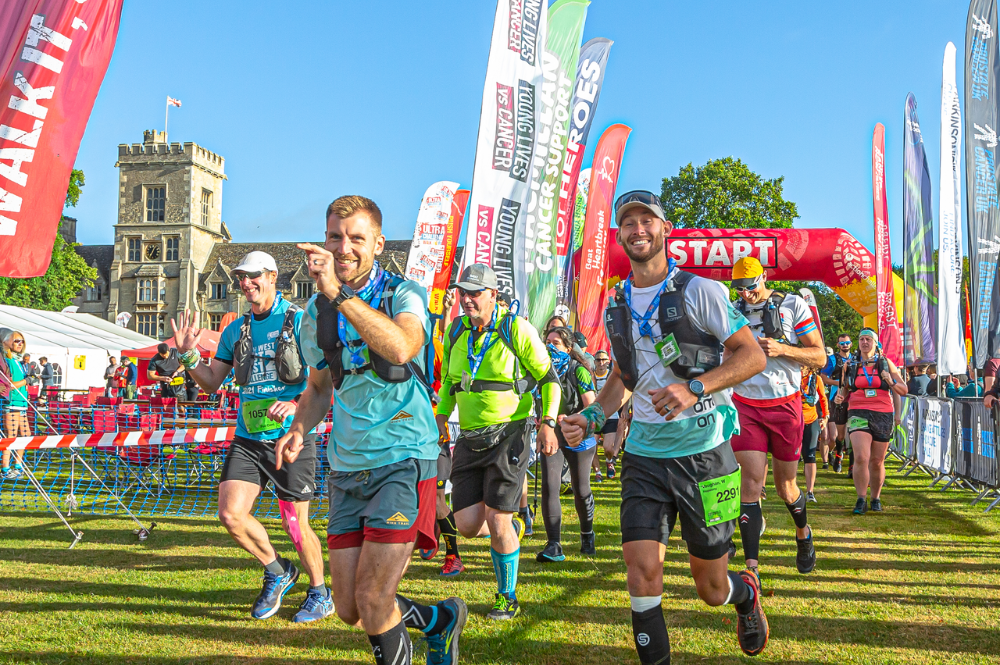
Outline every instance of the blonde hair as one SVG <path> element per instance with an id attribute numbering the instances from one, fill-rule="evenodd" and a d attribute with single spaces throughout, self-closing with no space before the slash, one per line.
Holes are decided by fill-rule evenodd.
<path id="1" fill-rule="evenodd" d="M 376 203 L 372 199 L 357 195 L 348 195 L 337 198 L 327 207 L 326 220 L 333 214 L 343 219 L 354 215 L 360 212 L 365 212 L 369 216 L 377 236 L 381 234 L 382 228 L 382 214 Z"/>

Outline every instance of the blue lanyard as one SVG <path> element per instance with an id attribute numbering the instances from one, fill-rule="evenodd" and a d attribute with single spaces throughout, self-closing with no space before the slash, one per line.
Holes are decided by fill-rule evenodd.
<path id="1" fill-rule="evenodd" d="M 480 350 L 477 355 L 474 350 L 475 345 L 473 331 L 470 330 L 468 334 L 468 358 L 473 381 L 484 358 L 489 349 L 496 341 L 493 336 L 498 324 L 497 317 L 499 310 L 499 306 L 495 304 L 491 325 L 487 330 L 486 335 L 481 346 Z"/>
<path id="2" fill-rule="evenodd" d="M 387 275 L 378 262 L 375 262 L 366 285 L 356 294 L 359 298 L 367 302 L 374 309 L 378 309 L 383 292 L 383 286 Z M 362 366 L 366 362 L 362 352 L 366 345 L 365 343 L 355 348 L 347 344 L 347 335 L 346 331 L 347 323 L 346 319 L 342 313 L 338 312 L 338 326 L 339 338 L 350 354 L 352 363 L 356 366 Z"/>
<path id="3" fill-rule="evenodd" d="M 660 289 L 651 302 L 644 315 L 640 315 L 632 308 L 631 301 L 631 291 L 632 283 L 631 276 L 626 281 L 624 287 L 624 297 L 634 319 L 638 324 L 640 336 L 652 338 L 652 325 L 651 321 L 653 314 L 657 311 L 660 299 L 666 288 L 670 280 L 670 274 L 674 269 L 677 262 L 673 259 L 668 259 L 668 276 L 664 281 Z"/>

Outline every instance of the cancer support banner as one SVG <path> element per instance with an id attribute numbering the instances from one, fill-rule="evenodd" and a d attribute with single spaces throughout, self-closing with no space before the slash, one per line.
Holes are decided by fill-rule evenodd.
<path id="1" fill-rule="evenodd" d="M 613 124 L 603 133 L 595 149 L 581 251 L 579 292 L 577 302 L 578 329 L 588 338 L 588 350 L 608 350 L 609 346 L 603 324 L 604 311 L 606 307 L 607 288 L 609 229 L 614 216 L 613 207 L 618 177 L 625 147 L 631 128 L 622 124 Z"/>
<path id="2" fill-rule="evenodd" d="M 878 122 L 873 133 L 872 156 L 872 172 L 874 219 L 876 290 L 879 339 L 886 357 L 897 365 L 901 365 L 902 361 L 900 333 L 894 293 L 885 181 L 884 136 L 884 126 Z"/>
<path id="3" fill-rule="evenodd" d="M 497 275 L 500 291 L 508 300 L 514 297 L 514 239 L 516 230 L 523 225 L 522 210 L 527 202 L 532 159 L 536 138 L 536 91 L 541 79 L 541 47 L 545 42 L 547 12 L 544 0 L 498 0 L 483 96 L 472 187 L 466 214 L 468 220 L 467 247 L 463 265 L 482 263 L 492 266 Z"/>
<path id="4" fill-rule="evenodd" d="M 965 66 L 965 128 L 967 215 L 972 305 L 973 365 L 981 369 L 993 351 L 999 350 L 996 321 L 1000 308 L 996 282 L 997 260 L 1000 255 L 1000 201 L 998 197 L 996 174 L 996 156 L 998 117 L 997 81 L 1000 76 L 1000 61 L 997 57 L 997 13 L 995 0 L 971 0 L 967 20 Z"/>
<path id="5" fill-rule="evenodd" d="M 539 92 L 539 118 L 536 147 L 531 170 L 530 192 L 525 222 L 515 235 L 515 297 L 521 302 L 521 309 L 536 328 L 541 329 L 555 310 L 558 267 L 556 240 L 560 184 L 562 180 L 570 118 L 570 104 L 580 51 L 580 46 L 589 0 L 557 0 L 549 9 L 546 45 L 542 58 L 543 78 Z"/>
<path id="6" fill-rule="evenodd" d="M 32 277 L 44 275 L 48 267 L 72 169 L 90 113 L 113 52 L 119 26 L 123 0 L 4 0 L 0 5 L 0 277 Z"/>
<path id="7" fill-rule="evenodd" d="M 574 296 L 574 257 L 577 227 L 575 222 L 576 194 L 588 137 L 599 98 L 612 41 L 604 38 L 595 38 L 584 44 L 580 52 L 573 97 L 570 109 L 570 127 L 561 183 L 559 191 L 559 211 L 556 229 L 556 241 L 558 261 L 557 278 L 557 301 L 556 313 L 565 316 L 569 314 Z"/>
<path id="8" fill-rule="evenodd" d="M 904 112 L 904 185 L 903 189 L 904 239 L 904 307 L 903 352 L 906 365 L 931 364 L 936 361 L 936 314 L 937 298 L 935 294 L 933 253 L 934 241 L 930 175 L 917 113 L 917 104 L 913 94 L 909 93 L 906 98 Z"/>
<path id="9" fill-rule="evenodd" d="M 943 66 L 941 111 L 940 156 L 939 232 L 937 341 L 937 362 L 939 375 L 965 374 L 968 366 L 965 352 L 961 310 L 962 264 L 961 199 L 960 176 L 962 124 L 956 81 L 956 47 L 950 42 L 946 45 Z"/>

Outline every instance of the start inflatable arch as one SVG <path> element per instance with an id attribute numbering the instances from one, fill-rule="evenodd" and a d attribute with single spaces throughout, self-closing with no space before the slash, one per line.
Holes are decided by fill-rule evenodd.
<path id="1" fill-rule="evenodd" d="M 762 262 L 769 280 L 814 281 L 823 282 L 862 316 L 873 322 L 876 309 L 875 256 L 849 233 L 840 228 L 821 229 L 675 229 L 667 241 L 668 256 L 675 259 L 682 269 L 719 281 L 730 281 L 732 265 L 744 256 L 753 256 Z M 609 259 L 608 287 L 627 277 L 630 268 L 626 255 L 615 239 L 616 228 L 611 228 L 608 235 Z M 902 317 L 903 281 L 894 274 L 897 316 Z"/>

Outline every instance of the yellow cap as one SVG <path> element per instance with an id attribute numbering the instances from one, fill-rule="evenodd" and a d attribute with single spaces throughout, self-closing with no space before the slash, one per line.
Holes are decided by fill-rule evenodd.
<path id="1" fill-rule="evenodd" d="M 764 271 L 762 265 L 758 259 L 749 256 L 745 256 L 737 261 L 733 267 L 732 272 L 732 279 L 738 279 L 755 278 L 761 275 Z"/>

